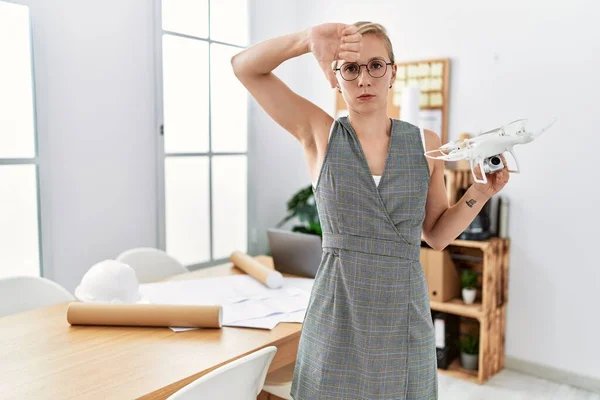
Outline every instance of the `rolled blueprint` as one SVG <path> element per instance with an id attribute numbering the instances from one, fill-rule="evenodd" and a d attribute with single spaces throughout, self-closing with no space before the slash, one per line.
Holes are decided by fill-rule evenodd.
<path id="1" fill-rule="evenodd" d="M 283 277 L 281 273 L 262 264 L 252 257 L 240 251 L 234 251 L 231 255 L 230 259 L 233 264 L 260 282 L 270 288 L 279 288 L 283 283 Z"/>
<path id="2" fill-rule="evenodd" d="M 202 306 L 155 304 L 116 304 L 72 302 L 67 309 L 67 321 L 72 325 L 97 325 L 120 326 L 187 327 L 208 328 L 222 328 L 222 307 L 218 305 Z"/>

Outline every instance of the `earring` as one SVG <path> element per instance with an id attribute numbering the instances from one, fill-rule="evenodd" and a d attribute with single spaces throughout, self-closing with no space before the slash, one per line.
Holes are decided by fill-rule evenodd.
<path id="1" fill-rule="evenodd" d="M 390 84 L 389 88 L 391 89 L 392 88 L 392 84 Z"/>
<path id="2" fill-rule="evenodd" d="M 337 87 L 339 93 L 342 93 L 341 89 L 338 85 Z"/>

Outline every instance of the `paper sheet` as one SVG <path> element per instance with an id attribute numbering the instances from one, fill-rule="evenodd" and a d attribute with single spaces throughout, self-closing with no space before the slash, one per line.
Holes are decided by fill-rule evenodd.
<path id="1" fill-rule="evenodd" d="M 303 323 L 306 311 L 305 309 L 290 313 L 279 313 L 264 317 L 245 320 L 234 322 L 227 324 L 223 324 L 224 326 L 241 327 L 272 330 L 281 322 L 294 323 Z M 175 332 L 181 332 L 190 330 L 194 330 L 197 328 L 186 328 L 170 327 Z"/>
<path id="2" fill-rule="evenodd" d="M 302 310 L 287 314 L 287 316 L 279 322 L 299 323 L 303 323 L 304 321 L 305 316 L 306 312 L 306 309 Z"/>
<path id="3" fill-rule="evenodd" d="M 297 288 L 302 289 L 310 294 L 312 290 L 314 279 L 310 278 L 293 278 L 285 277 L 283 285 L 284 288 Z"/>
<path id="4" fill-rule="evenodd" d="M 280 313 L 265 317 L 253 319 L 239 321 L 226 325 L 228 326 L 243 327 L 263 329 L 272 329 L 276 327 L 280 322 L 299 323 L 303 322 L 306 311 L 305 309 L 289 313 Z"/>
<path id="5" fill-rule="evenodd" d="M 302 322 L 308 303 L 314 279 L 306 278 L 284 278 L 282 287 L 275 289 L 270 289 L 248 275 L 236 275 L 224 277 L 206 278 L 192 280 L 170 281 L 140 285 L 140 294 L 154 304 L 205 305 L 219 304 L 223 306 L 223 326 L 233 326 L 266 329 L 272 329 L 280 322 Z M 181 332 L 197 328 L 170 327 L 174 332 Z"/>
<path id="6" fill-rule="evenodd" d="M 248 275 L 235 275 L 233 276 L 206 278 L 191 280 L 169 281 L 164 282 L 140 284 L 139 288 L 141 295 L 153 303 L 186 304 L 202 305 L 231 303 L 251 299 L 260 299 L 282 297 L 301 293 L 296 289 L 301 289 L 310 293 L 314 279 L 306 278 L 284 278 L 284 283 L 282 287 L 277 289 L 269 289 Z"/>

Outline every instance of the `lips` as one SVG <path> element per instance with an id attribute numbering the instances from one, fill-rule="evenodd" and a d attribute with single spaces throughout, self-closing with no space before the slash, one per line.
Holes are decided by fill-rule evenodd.
<path id="1" fill-rule="evenodd" d="M 360 99 L 369 99 L 375 97 L 374 95 L 368 94 L 364 94 L 358 97 Z"/>

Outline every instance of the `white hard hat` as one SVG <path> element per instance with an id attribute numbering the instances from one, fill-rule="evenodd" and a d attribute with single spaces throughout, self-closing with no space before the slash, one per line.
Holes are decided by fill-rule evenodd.
<path id="1" fill-rule="evenodd" d="M 104 260 L 92 266 L 83 277 L 80 284 L 75 291 L 75 295 L 81 302 L 115 303 L 135 303 L 141 300 L 139 292 L 139 283 L 134 270 L 128 265 L 115 260 Z"/>

